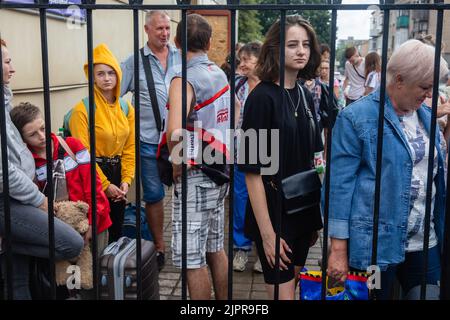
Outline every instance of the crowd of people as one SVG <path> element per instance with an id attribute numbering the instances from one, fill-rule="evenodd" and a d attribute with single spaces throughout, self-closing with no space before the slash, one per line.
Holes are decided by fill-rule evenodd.
<path id="1" fill-rule="evenodd" d="M 375 177 L 376 173 L 378 115 L 380 107 L 381 59 L 375 51 L 361 58 L 356 47 L 346 48 L 345 81 L 336 80 L 330 85 L 330 47 L 319 43 L 314 29 L 308 21 L 295 14 L 286 18 L 284 66 L 280 64 L 280 20 L 271 25 L 263 41 L 237 45 L 235 93 L 230 91 L 231 72 L 229 59 L 221 68 L 207 58 L 211 45 L 212 26 L 199 14 L 187 15 L 187 104 L 183 104 L 181 66 L 181 24 L 177 27 L 174 45 L 170 43 L 170 19 L 166 11 L 148 11 L 144 24 L 147 40 L 139 55 L 140 120 L 140 163 L 145 211 L 155 245 L 159 270 L 164 267 L 166 250 L 163 237 L 165 184 L 172 185 L 172 264 L 179 269 L 182 265 L 182 203 L 181 162 L 187 163 L 187 285 L 191 299 L 211 299 L 211 285 L 217 299 L 227 299 L 228 259 L 224 249 L 225 203 L 231 179 L 234 184 L 233 230 L 234 248 L 233 270 L 245 271 L 249 251 L 255 248 L 258 258 L 252 269 L 263 274 L 269 299 L 273 297 L 275 284 L 279 282 L 279 299 L 293 300 L 300 270 L 304 267 L 309 250 L 316 242 L 323 227 L 319 163 L 331 162 L 329 220 L 330 251 L 327 273 L 333 279 L 344 281 L 349 271 L 365 271 L 371 263 Z M 410 39 L 394 51 L 387 65 L 385 116 L 377 263 L 381 270 L 382 288 L 376 294 L 381 299 L 388 299 L 396 276 L 406 294 L 421 284 L 425 218 L 434 62 L 434 45 Z M 104 248 L 121 237 L 128 191 L 134 179 L 135 163 L 134 54 L 120 64 L 106 44 L 100 44 L 93 51 L 94 101 L 84 96 L 64 118 L 66 137 L 50 134 L 53 161 L 62 161 L 67 183 L 66 200 L 83 201 L 91 206 L 91 182 L 89 114 L 90 103 L 95 107 L 95 130 L 97 241 L 99 256 Z M 8 160 L 9 181 L 14 299 L 30 299 L 29 268 L 31 257 L 49 258 L 48 203 L 56 198 L 47 191 L 47 162 L 45 122 L 38 106 L 24 101 L 13 108 L 10 81 L 15 72 L 6 42 L 1 40 Z M 439 129 L 435 138 L 431 223 L 430 227 L 427 281 L 430 285 L 439 285 L 443 237 L 448 131 L 450 77 L 447 62 L 441 57 L 440 78 L 444 80 L 438 104 Z M 91 207 L 88 214 L 91 227 L 83 236 L 55 217 L 55 260 L 69 260 L 79 256 L 84 243 L 92 242 L 92 211 Z M 268 164 L 261 148 L 279 160 L 276 172 L 267 173 Z M 3 186 L 0 187 L 0 237 L 5 235 Z M 226 138 L 232 121 L 237 129 L 233 144 Z M 267 133 L 251 141 L 245 133 L 252 130 Z M 182 126 L 183 105 L 186 109 L 186 133 Z M 134 95 L 131 103 L 122 98 L 128 91 Z M 236 119 L 231 119 L 231 100 L 234 100 Z M 280 238 L 279 261 L 276 257 L 277 234 Z M 332 155 L 323 154 L 327 144 L 331 144 Z M 230 179 L 229 164 L 234 165 L 234 178 Z M 328 130 L 333 130 L 332 140 L 327 142 Z M 164 163 L 164 149 L 170 154 Z M 88 63 L 83 69 L 88 77 Z M 205 161 L 206 154 L 215 161 Z"/>

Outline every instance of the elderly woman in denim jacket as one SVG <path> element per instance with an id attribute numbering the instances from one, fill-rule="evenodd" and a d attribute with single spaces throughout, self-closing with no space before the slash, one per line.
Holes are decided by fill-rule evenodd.
<path id="1" fill-rule="evenodd" d="M 410 40 L 401 45 L 393 54 L 387 66 L 387 79 L 384 123 L 377 261 L 377 265 L 381 271 L 381 289 L 376 291 L 378 299 L 388 299 L 394 281 L 397 276 L 404 293 L 421 284 L 424 241 L 426 195 L 431 119 L 431 109 L 424 107 L 424 100 L 432 95 L 434 64 L 434 48 L 415 40 Z M 327 271 L 330 277 L 344 281 L 349 270 L 365 270 L 371 265 L 374 201 L 377 149 L 377 130 L 380 105 L 380 92 L 378 90 L 356 102 L 340 113 L 333 132 L 331 161 L 333 168 L 330 179 L 330 213 L 329 226 L 331 241 L 331 249 Z M 427 284 L 437 285 L 440 278 L 440 257 L 444 226 L 444 155 L 440 147 L 440 138 L 436 133 L 433 174 L 432 204 L 429 245 Z M 447 63 L 441 58 L 440 76 L 444 76 L 448 71 Z"/>

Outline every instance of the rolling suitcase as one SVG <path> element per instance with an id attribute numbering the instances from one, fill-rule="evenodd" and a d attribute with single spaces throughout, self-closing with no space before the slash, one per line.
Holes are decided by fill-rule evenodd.
<path id="1" fill-rule="evenodd" d="M 132 239 L 125 237 L 121 237 L 117 242 L 113 242 L 104 250 L 100 260 L 100 277 L 101 291 L 100 298 L 103 300 L 137 300 L 137 294 L 136 255 L 136 239 Z M 141 240 L 142 272 L 142 300 L 159 300 L 159 296 L 158 269 L 156 257 L 156 251 L 153 242 Z"/>

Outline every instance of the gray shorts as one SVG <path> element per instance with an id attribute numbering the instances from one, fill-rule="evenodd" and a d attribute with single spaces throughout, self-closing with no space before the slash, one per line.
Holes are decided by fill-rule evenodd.
<path id="1" fill-rule="evenodd" d="M 228 190 L 228 184 L 219 186 L 212 181 L 201 170 L 189 170 L 187 180 L 187 269 L 197 269 L 206 265 L 206 252 L 218 252 L 224 248 L 224 199 Z M 181 183 L 177 183 L 173 189 L 172 214 L 172 258 L 174 266 L 181 268 L 182 264 L 182 206 Z"/>

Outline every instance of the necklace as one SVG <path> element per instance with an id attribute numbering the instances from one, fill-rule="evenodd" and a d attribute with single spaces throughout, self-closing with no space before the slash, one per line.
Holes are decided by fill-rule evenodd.
<path id="1" fill-rule="evenodd" d="M 298 98 L 297 105 L 295 105 L 290 95 L 289 91 L 285 88 L 286 91 L 288 95 L 290 101 L 294 110 L 294 114 L 296 118 L 298 115 L 297 111 L 299 107 L 300 103 L 300 91 L 298 85 L 297 86 Z"/>

